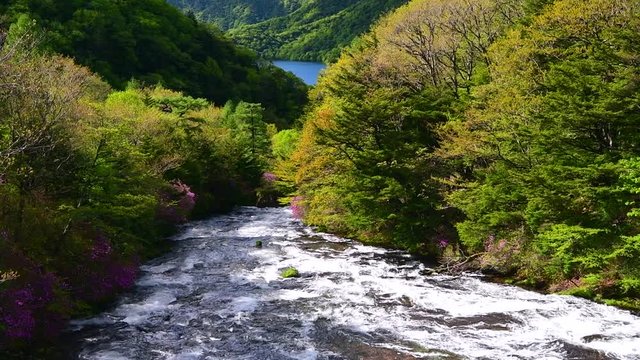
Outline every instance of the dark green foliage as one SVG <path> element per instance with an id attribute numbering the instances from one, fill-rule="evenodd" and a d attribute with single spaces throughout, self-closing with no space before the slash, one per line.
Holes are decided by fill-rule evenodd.
<path id="1" fill-rule="evenodd" d="M 378 233 L 371 240 L 383 241 L 414 250 L 423 246 L 436 237 L 443 215 L 437 209 L 442 200 L 438 192 L 438 183 L 430 181 L 444 172 L 445 167 L 430 155 L 437 144 L 434 129 L 447 119 L 444 112 L 453 99 L 446 100 L 428 92 L 412 93 L 374 86 L 358 90 L 344 83 L 340 87 L 339 101 L 344 105 L 339 110 L 339 115 L 334 118 L 335 124 L 332 128 L 319 131 L 319 142 L 340 149 L 340 153 L 353 164 L 352 181 L 342 184 L 345 188 L 344 202 L 354 223 L 347 225 L 357 233 Z"/>
<path id="2" fill-rule="evenodd" d="M 74 57 L 80 64 L 88 66 L 115 87 L 122 89 L 133 77 L 146 85 L 158 84 L 221 104 L 229 100 L 246 100 L 262 104 L 269 109 L 269 120 L 289 122 L 296 118 L 301 110 L 300 103 L 304 102 L 306 87 L 292 76 L 266 63 L 259 63 L 251 51 L 236 47 L 216 29 L 198 22 L 161 0 L 123 1 L 77 1 L 11 0 L 5 7 L 5 25 L 22 12 L 30 15 L 41 28 L 47 30 L 46 45 L 52 50 Z"/>
<path id="3" fill-rule="evenodd" d="M 199 18 L 215 24 L 224 30 L 241 26 L 241 25 L 252 24 L 267 20 L 271 18 L 283 16 L 299 8 L 301 4 L 310 0 L 169 0 L 168 2 Z"/>

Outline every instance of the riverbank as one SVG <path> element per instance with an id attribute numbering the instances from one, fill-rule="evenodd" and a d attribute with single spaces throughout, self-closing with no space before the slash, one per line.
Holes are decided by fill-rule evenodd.
<path id="1" fill-rule="evenodd" d="M 231 214 L 189 224 L 176 238 L 175 250 L 142 266 L 142 275 L 133 292 L 127 294 L 110 310 L 96 317 L 74 322 L 67 339 L 79 345 L 77 352 L 82 359 L 106 357 L 138 358 L 149 353 L 164 357 L 179 356 L 233 358 L 322 359 L 385 354 L 393 358 L 411 359 L 427 356 L 439 356 L 444 359 L 486 357 L 494 359 L 556 357 L 633 359 L 640 351 L 634 337 L 640 330 L 640 319 L 626 311 L 569 296 L 543 295 L 515 287 L 489 283 L 474 275 L 443 275 L 425 276 L 428 267 L 405 252 L 366 246 L 354 241 L 314 231 L 295 220 L 288 209 L 241 208 Z M 299 270 L 300 278 L 281 279 L 280 270 L 291 266 Z M 263 243 L 262 249 L 254 247 L 257 239 Z"/>
<path id="2" fill-rule="evenodd" d="M 538 282 L 533 281 L 529 278 L 518 275 L 517 270 L 513 268 L 505 270 L 487 264 L 487 261 L 483 261 L 482 256 L 492 256 L 486 253 L 477 253 L 466 257 L 451 258 L 450 255 L 438 261 L 427 258 L 424 261 L 433 265 L 429 272 L 436 275 L 443 274 L 455 276 L 465 273 L 471 273 L 482 274 L 485 280 L 493 283 L 517 286 L 524 289 L 547 295 L 568 295 L 582 298 L 602 304 L 616 307 L 622 310 L 626 310 L 630 311 L 636 315 L 640 315 L 640 299 L 630 298 L 608 298 L 600 293 L 595 292 L 584 284 L 580 284 L 573 281 L 567 281 L 557 284 L 551 284 L 542 281 Z"/>

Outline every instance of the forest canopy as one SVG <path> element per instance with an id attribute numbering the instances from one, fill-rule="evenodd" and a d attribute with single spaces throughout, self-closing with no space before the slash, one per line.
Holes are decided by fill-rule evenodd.
<path id="1" fill-rule="evenodd" d="M 408 249 L 436 258 L 455 269 L 460 264 L 475 263 L 478 267 L 542 289 L 567 292 L 638 309 L 640 289 L 637 195 L 640 62 L 640 5 L 639 1 L 575 0 L 541 1 L 517 0 L 415 0 L 381 20 L 371 32 L 353 44 L 325 74 L 311 96 L 313 104 L 307 113 L 297 149 L 280 167 L 279 175 L 295 186 L 295 206 L 308 224 L 367 241 Z"/>
<path id="2" fill-rule="evenodd" d="M 161 84 L 166 87 L 197 97 L 203 97 L 220 105 L 229 100 L 243 100 L 264 104 L 270 120 L 288 124 L 300 114 L 306 97 L 306 87 L 298 79 L 266 62 L 260 61 L 251 51 L 236 46 L 217 29 L 185 15 L 163 0 L 89 1 L 65 0 L 60 1 L 30 0 L 11 0 L 0 5 L 0 28 L 6 28 L 21 16 L 27 16 L 42 34 L 46 48 L 52 51 L 73 57 L 78 63 L 88 67 L 116 88 L 123 89 L 130 80 L 135 79 L 143 84 L 152 85 Z"/>
<path id="3" fill-rule="evenodd" d="M 236 42 L 254 50 L 267 59 L 276 59 L 333 62 L 338 58 L 341 50 L 350 44 L 353 39 L 367 31 L 375 21 L 388 12 L 407 2 L 409 0 L 274 0 L 270 1 L 226 0 L 203 1 L 199 0 L 171 0 L 170 3 L 178 6 L 186 12 L 213 23 L 228 31 L 230 35 Z"/>

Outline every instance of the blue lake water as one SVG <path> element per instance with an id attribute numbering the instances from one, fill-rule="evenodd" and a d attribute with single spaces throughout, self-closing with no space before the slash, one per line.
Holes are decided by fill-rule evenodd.
<path id="1" fill-rule="evenodd" d="M 276 60 L 278 61 L 273 61 L 274 65 L 287 71 L 291 72 L 303 80 L 306 84 L 311 85 L 315 85 L 321 71 L 326 68 L 326 65 L 322 63 L 312 62 L 290 61 Z"/>

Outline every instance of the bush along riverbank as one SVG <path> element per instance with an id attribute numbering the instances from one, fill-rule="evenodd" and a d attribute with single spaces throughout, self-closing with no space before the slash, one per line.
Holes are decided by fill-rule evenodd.
<path id="1" fill-rule="evenodd" d="M 640 221 L 638 209 L 639 160 L 639 90 L 640 3 L 636 1 L 574 0 L 441 1 L 415 0 L 379 21 L 370 33 L 360 38 L 325 73 L 312 93 L 297 147 L 288 159 L 278 164 L 276 175 L 295 190 L 290 193 L 295 213 L 320 229 L 375 244 L 406 249 L 442 262 L 448 268 L 480 269 L 511 278 L 513 282 L 546 291 L 569 293 L 632 309 L 640 307 Z"/>
<path id="2" fill-rule="evenodd" d="M 6 355 L 32 349 L 55 339 L 66 326 L 69 319 L 94 312 L 134 285 L 139 265 L 146 259 L 159 255 L 168 248 L 166 237 L 190 218 L 226 211 L 238 204 L 255 204 L 257 187 L 269 188 L 270 175 L 263 175 L 271 156 L 271 136 L 276 133 L 276 127 L 263 121 L 264 108 L 257 104 L 230 101 L 223 107 L 161 87 L 143 87 L 132 81 L 124 91 L 114 91 L 96 75 L 65 57 L 45 53 L 39 49 L 37 37 L 18 26 L 12 28 L 0 53 L 0 345 Z"/>

